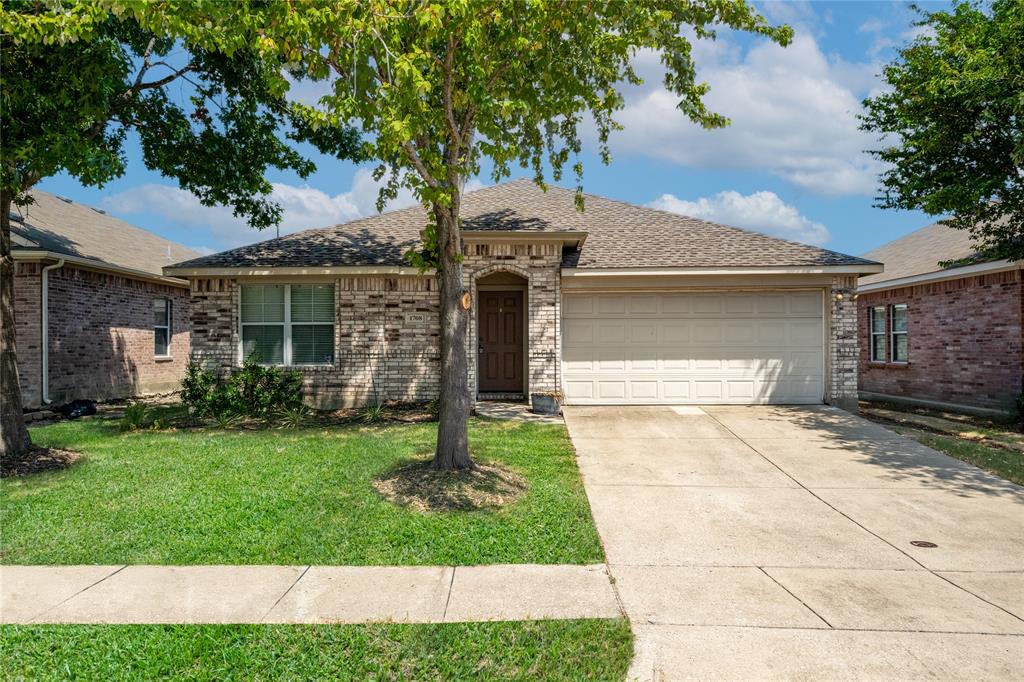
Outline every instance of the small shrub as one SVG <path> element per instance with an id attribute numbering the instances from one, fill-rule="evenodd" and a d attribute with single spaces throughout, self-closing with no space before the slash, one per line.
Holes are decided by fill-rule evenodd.
<path id="1" fill-rule="evenodd" d="M 1019 420 L 1024 424 L 1024 392 L 1021 392 L 1016 399 L 1016 404 L 1018 416 Z"/>
<path id="2" fill-rule="evenodd" d="M 278 412 L 278 418 L 282 427 L 291 429 L 304 427 L 312 415 L 312 410 L 303 404 L 293 407 L 282 407 Z"/>
<path id="3" fill-rule="evenodd" d="M 295 409 L 302 405 L 302 374 L 297 371 L 284 371 L 279 368 L 260 365 L 256 353 L 247 357 L 242 367 L 225 377 L 221 377 L 190 362 L 186 370 L 186 375 L 182 383 L 181 397 L 192 418 L 212 417 L 220 424 L 222 420 L 235 421 L 242 416 L 271 420 L 281 409 Z"/>
<path id="4" fill-rule="evenodd" d="M 134 431 L 151 427 L 154 422 L 152 412 L 148 406 L 141 402 L 132 402 L 127 405 L 121 418 L 120 423 L 120 427 L 122 431 Z"/>
<path id="5" fill-rule="evenodd" d="M 385 408 L 383 403 L 376 403 L 366 406 L 360 413 L 359 418 L 364 423 L 370 424 L 382 421 L 385 415 Z"/>
<path id="6" fill-rule="evenodd" d="M 233 428 L 239 421 L 242 417 L 238 413 L 227 411 L 221 411 L 214 414 L 213 416 L 218 428 L 227 429 Z"/>

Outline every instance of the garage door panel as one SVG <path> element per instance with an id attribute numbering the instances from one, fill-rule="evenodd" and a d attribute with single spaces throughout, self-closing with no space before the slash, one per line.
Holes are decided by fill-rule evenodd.
<path id="1" fill-rule="evenodd" d="M 567 295 L 563 311 L 563 387 L 568 402 L 581 404 L 666 403 L 820 403 L 824 389 L 822 300 L 820 292 L 752 292 L 686 294 L 617 294 Z"/>

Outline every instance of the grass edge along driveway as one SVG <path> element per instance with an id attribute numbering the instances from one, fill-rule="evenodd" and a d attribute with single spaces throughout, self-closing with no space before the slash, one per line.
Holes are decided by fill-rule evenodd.
<path id="1" fill-rule="evenodd" d="M 83 451 L 85 457 L 68 469 L 0 480 L 0 561 L 6 564 L 200 564 L 467 565 L 498 563 L 601 563 L 604 558 L 568 435 L 562 425 L 475 419 L 471 421 L 471 446 L 478 461 L 497 461 L 524 475 L 530 490 L 519 502 L 496 511 L 424 513 L 398 507 L 382 499 L 370 484 L 376 476 L 413 459 L 430 457 L 436 435 L 436 424 L 351 425 L 285 430 L 234 431 L 210 428 L 120 433 L 114 420 L 90 419 L 32 429 L 37 444 Z"/>
<path id="2" fill-rule="evenodd" d="M 620 619 L 412 625 L 406 624 L 354 625 L 285 625 L 3 626 L 0 630 L 0 647 L 5 653 L 5 679 L 154 679 L 221 680 L 278 679 L 408 679 L 425 680 L 484 679 L 564 679 L 623 680 L 633 654 L 633 638 L 626 620 Z"/>

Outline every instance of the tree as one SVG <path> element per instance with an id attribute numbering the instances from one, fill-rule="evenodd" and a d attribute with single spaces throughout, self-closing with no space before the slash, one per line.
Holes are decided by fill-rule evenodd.
<path id="1" fill-rule="evenodd" d="M 130 129 L 138 133 L 145 165 L 177 180 L 182 188 L 195 192 L 204 204 L 228 204 L 258 229 L 277 223 L 281 208 L 266 198 L 272 189 L 264 174 L 269 167 L 289 169 L 304 177 L 315 168 L 279 133 L 290 117 L 279 63 L 225 40 L 197 39 L 202 33 L 171 7 L 134 3 L 134 12 L 120 7 L 115 15 L 104 3 L 74 3 L 66 9 L 55 3 L 26 0 L 6 2 L 0 10 L 0 28 L 3 32 L 0 48 L 0 123 L 3 131 L 0 143 L 0 457 L 21 455 L 32 446 L 22 415 L 22 403 L 17 372 L 13 301 L 14 270 L 9 217 L 13 201 L 29 201 L 25 194 L 41 180 L 63 171 L 90 185 L 100 185 L 125 173 L 125 142 Z M 356 149 L 357 133 L 342 126 L 311 131 L 300 122 L 291 137 L 298 139 L 309 137 L 340 154 Z M 172 94 L 187 91 L 185 102 L 176 102 Z"/>
<path id="2" fill-rule="evenodd" d="M 871 153 L 891 166 L 881 175 L 882 193 L 876 205 L 883 208 L 920 209 L 931 215 L 952 215 L 945 223 L 954 228 L 968 230 L 985 257 L 1024 259 L 1024 4 L 1017 0 L 995 0 L 987 7 L 971 2 L 958 2 L 951 11 L 922 12 L 920 36 L 899 52 L 899 56 L 884 68 L 883 77 L 891 89 L 864 101 L 866 112 L 862 117 L 862 129 L 879 134 L 886 145 Z"/>
<path id="3" fill-rule="evenodd" d="M 725 126 L 728 119 L 709 111 L 701 100 L 709 86 L 697 82 L 689 35 L 713 39 L 716 25 L 751 32 L 786 45 L 792 37 L 788 27 L 773 27 L 742 0 L 638 0 L 574 1 L 450 0 L 445 2 L 374 0 L 346 3 L 295 0 L 291 2 L 250 2 L 232 11 L 242 24 L 255 28 L 258 50 L 281 57 L 314 80 L 334 78 L 333 91 L 314 106 L 295 106 L 295 110 L 313 129 L 352 121 L 363 125 L 365 156 L 380 161 L 379 177 L 387 177 L 381 200 L 393 196 L 402 185 L 411 189 L 427 209 L 431 222 L 425 226 L 422 250 L 408 255 L 415 264 L 436 269 L 440 287 L 441 351 L 440 419 L 433 466 L 444 470 L 473 467 L 468 448 L 467 424 L 470 408 L 466 355 L 468 312 L 461 303 L 464 293 L 460 231 L 460 208 L 465 179 L 478 173 L 484 156 L 493 161 L 495 181 L 507 176 L 513 163 L 530 170 L 541 187 L 548 175 L 558 181 L 570 159 L 579 189 L 582 177 L 580 129 L 588 118 L 593 120 L 603 161 L 609 162 L 608 137 L 618 127 L 612 115 L 623 106 L 622 84 L 640 82 L 630 62 L 640 49 L 658 52 L 666 70 L 665 87 L 679 98 L 680 113 L 706 128 Z M 211 24 L 229 20 L 222 15 Z"/>

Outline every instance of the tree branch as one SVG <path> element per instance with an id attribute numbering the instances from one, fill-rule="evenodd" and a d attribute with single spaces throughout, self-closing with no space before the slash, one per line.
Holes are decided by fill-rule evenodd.
<path id="1" fill-rule="evenodd" d="M 412 141 L 406 141 L 402 147 L 413 166 L 427 185 L 432 188 L 436 189 L 440 188 L 440 184 L 433 176 L 426 167 L 415 148 Z"/>

